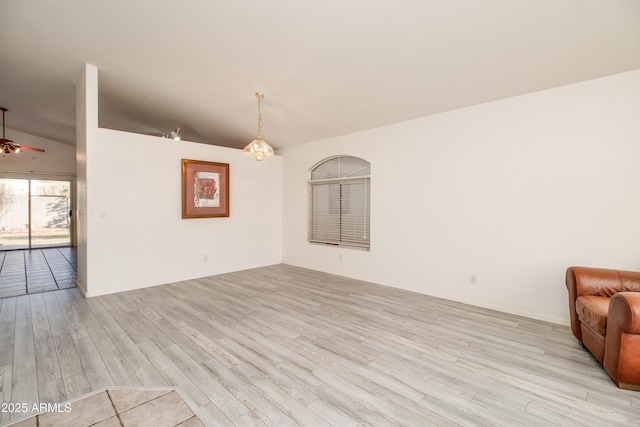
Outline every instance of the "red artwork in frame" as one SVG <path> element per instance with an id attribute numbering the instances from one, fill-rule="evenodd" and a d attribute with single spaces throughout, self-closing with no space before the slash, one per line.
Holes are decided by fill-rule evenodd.
<path id="1" fill-rule="evenodd" d="M 182 218 L 229 217 L 229 164 L 194 160 L 182 159 Z"/>

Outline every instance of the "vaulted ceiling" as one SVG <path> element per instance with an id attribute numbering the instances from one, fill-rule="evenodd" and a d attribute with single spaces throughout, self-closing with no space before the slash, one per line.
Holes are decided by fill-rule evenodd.
<path id="1" fill-rule="evenodd" d="M 75 85 L 86 62 L 99 68 L 99 126 L 138 133 L 161 134 L 181 126 L 185 140 L 241 148 L 254 138 L 258 127 L 256 91 L 264 92 L 262 137 L 278 149 L 464 107 L 640 68 L 640 0 L 352 0 L 348 1 L 240 0 L 63 0 L 1 0 L 0 5 L 0 106 L 9 108 L 7 128 L 70 144 L 75 142 Z"/>

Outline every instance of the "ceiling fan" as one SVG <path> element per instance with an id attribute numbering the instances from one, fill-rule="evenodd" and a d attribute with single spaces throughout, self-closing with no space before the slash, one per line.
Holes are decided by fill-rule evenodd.
<path id="1" fill-rule="evenodd" d="M 150 132 L 144 133 L 144 135 L 155 136 L 171 139 L 175 140 L 176 141 L 181 141 L 182 139 L 181 129 L 179 126 L 178 128 L 166 133 L 158 132 Z"/>
<path id="2" fill-rule="evenodd" d="M 8 109 L 0 106 L 0 110 L 2 111 L 3 123 L 3 135 L 1 140 L 0 138 L 0 152 L 3 156 L 6 154 L 14 153 L 18 153 L 22 150 L 34 151 L 41 152 L 46 152 L 42 149 L 25 146 L 18 144 L 13 141 L 6 138 L 5 131 L 5 113 Z"/>

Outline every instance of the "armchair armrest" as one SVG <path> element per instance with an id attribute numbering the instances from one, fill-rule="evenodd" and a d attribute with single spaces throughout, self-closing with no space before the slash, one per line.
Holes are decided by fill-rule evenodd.
<path id="1" fill-rule="evenodd" d="M 614 326 L 622 332 L 630 334 L 640 335 L 640 292 L 620 292 L 612 297 L 609 309 L 608 318 L 608 324 Z"/>
<path id="2" fill-rule="evenodd" d="M 611 298 L 607 320 L 605 356 L 603 366 L 619 387 L 640 390 L 640 292 L 619 292 Z"/>

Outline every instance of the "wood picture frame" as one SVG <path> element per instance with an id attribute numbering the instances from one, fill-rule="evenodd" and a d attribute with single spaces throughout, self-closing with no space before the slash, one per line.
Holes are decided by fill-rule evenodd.
<path id="1" fill-rule="evenodd" d="M 229 217 L 229 164 L 196 160 L 182 159 L 182 218 L 196 218 Z"/>

